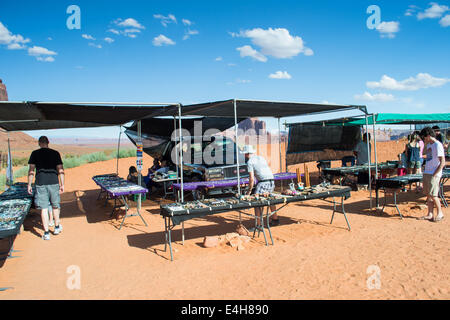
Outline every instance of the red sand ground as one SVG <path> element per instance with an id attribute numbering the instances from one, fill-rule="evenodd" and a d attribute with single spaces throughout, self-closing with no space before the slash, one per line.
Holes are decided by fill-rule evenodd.
<path id="1" fill-rule="evenodd" d="M 272 228 L 276 245 L 265 247 L 262 235 L 245 245 L 245 250 L 239 251 L 227 245 L 211 248 L 202 248 L 203 236 L 221 235 L 235 230 L 239 217 L 235 211 L 185 222 L 186 240 L 182 246 L 180 226 L 174 230 L 174 262 L 170 261 L 169 253 L 164 251 L 163 219 L 159 215 L 158 202 L 146 200 L 142 213 L 149 227 L 145 227 L 138 217 L 129 218 L 121 231 L 117 230 L 121 220 L 108 218 L 112 205 L 104 206 L 104 201 L 97 201 L 98 188 L 91 179 L 93 175 L 115 171 L 115 159 L 66 170 L 66 191 L 62 197 L 62 216 L 63 232 L 49 241 L 41 241 L 42 229 L 39 215 L 32 215 L 26 220 L 25 229 L 15 240 L 15 248 L 21 250 L 19 258 L 6 260 L 0 268 L 0 286 L 14 288 L 0 293 L 0 299 L 450 299 L 450 267 L 449 263 L 450 223 L 450 209 L 444 209 L 447 218 L 439 223 L 416 220 L 426 212 L 413 206 L 424 203 L 424 197 L 413 192 L 402 193 L 400 209 L 405 219 L 400 219 L 393 208 L 387 208 L 384 214 L 369 211 L 368 191 L 352 192 L 352 197 L 345 202 L 352 230 L 348 232 L 343 215 L 338 214 L 330 226 L 331 204 L 320 200 L 291 204 L 282 210 L 280 226 Z M 368 290 L 367 281 L 371 274 L 366 272 L 372 264 L 380 268 L 381 289 Z M 66 284 L 71 278 L 69 266 L 78 266 L 81 273 L 81 290 L 69 290 Z M 125 176 L 129 166 L 135 162 L 132 158 L 120 160 L 120 175 Z M 392 154 L 390 142 L 381 153 Z M 244 217 L 247 227 L 253 222 Z M 144 162 L 150 165 L 150 157 L 145 157 Z M 444 188 L 448 195 L 449 185 Z"/>

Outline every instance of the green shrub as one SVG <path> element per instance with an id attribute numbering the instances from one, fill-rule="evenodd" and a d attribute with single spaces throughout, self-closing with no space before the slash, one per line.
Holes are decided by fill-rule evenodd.
<path id="1" fill-rule="evenodd" d="M 119 152 L 119 158 L 125 158 L 132 157 L 136 157 L 136 149 L 121 149 Z"/>
<path id="2" fill-rule="evenodd" d="M 26 166 L 28 163 L 29 158 L 13 158 L 12 161 L 12 163 L 14 167 L 21 166 Z"/>
<path id="3" fill-rule="evenodd" d="M 64 158 L 63 161 L 64 168 L 70 169 L 71 168 L 77 167 L 83 164 L 84 163 L 81 158 L 77 157 L 71 157 L 69 158 Z"/>
<path id="4" fill-rule="evenodd" d="M 102 152 L 97 152 L 89 154 L 78 156 L 71 154 L 66 154 L 63 159 L 64 168 L 68 169 L 78 167 L 84 164 L 89 163 L 93 163 L 117 158 L 117 150 L 106 150 Z M 19 169 L 13 170 L 14 180 L 28 175 L 28 158 L 18 158 L 15 163 L 13 158 L 13 165 L 25 165 Z M 131 148 L 132 149 L 121 149 L 119 152 L 119 158 L 136 157 L 136 150 Z M 4 190 L 6 182 L 6 174 L 0 174 L 0 190 Z"/>

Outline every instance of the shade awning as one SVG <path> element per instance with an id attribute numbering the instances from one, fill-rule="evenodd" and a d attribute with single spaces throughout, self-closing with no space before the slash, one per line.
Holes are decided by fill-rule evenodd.
<path id="1" fill-rule="evenodd" d="M 450 123 L 450 113 L 420 114 L 402 114 L 384 113 L 374 114 L 375 118 L 375 124 L 380 125 L 400 125 L 423 124 Z M 332 126 L 362 126 L 366 125 L 366 118 L 349 117 L 347 118 L 343 118 L 319 121 L 308 122 L 303 124 L 311 125 Z M 367 118 L 367 124 L 373 125 L 373 115 L 369 114 Z M 286 126 L 294 126 L 299 123 L 291 123 Z"/>
<path id="2" fill-rule="evenodd" d="M 17 131 L 51 129 L 93 127 L 119 125 L 135 120 L 158 116 L 161 112 L 168 112 L 171 110 L 178 110 L 178 106 L 172 105 L 140 104 L 104 103 L 69 103 L 47 102 L 20 102 L 0 101 L 0 127 L 8 131 Z"/>
<path id="3" fill-rule="evenodd" d="M 188 131 L 191 136 L 201 136 L 209 132 L 213 133 L 222 131 L 234 126 L 234 119 L 228 118 L 211 118 L 200 117 L 196 118 L 188 118 L 182 120 L 182 128 Z M 178 121 L 174 124 L 174 119 L 167 119 L 156 118 L 152 119 L 145 119 L 141 121 L 142 134 L 171 137 L 175 129 L 178 129 Z M 137 132 L 137 123 L 135 122 L 126 130 Z M 238 118 L 238 123 L 246 119 Z"/>
<path id="4" fill-rule="evenodd" d="M 375 124 L 412 124 L 441 123 L 450 122 L 450 113 L 419 114 L 404 114 L 384 113 L 380 113 L 375 115 Z M 349 121 L 346 125 L 365 125 L 365 119 L 360 119 L 358 120 Z M 368 119 L 368 124 L 373 124 L 373 117 L 369 116 Z"/>
<path id="5" fill-rule="evenodd" d="M 228 100 L 181 106 L 182 116 L 226 117 L 231 118 L 235 117 L 234 104 L 236 100 L 236 109 L 237 117 L 241 118 L 262 117 L 273 117 L 278 118 L 332 112 L 343 111 L 355 109 L 366 111 L 366 106 L 344 105 L 318 104 L 307 103 L 287 102 L 265 101 L 232 99 Z M 169 110 L 163 115 L 178 115 L 173 110 Z"/>

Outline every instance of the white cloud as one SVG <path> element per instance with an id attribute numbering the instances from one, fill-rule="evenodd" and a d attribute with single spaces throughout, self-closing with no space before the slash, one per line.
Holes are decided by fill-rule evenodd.
<path id="1" fill-rule="evenodd" d="M 51 56 L 53 56 L 57 55 L 57 53 L 46 48 L 37 46 L 32 46 L 34 47 L 28 48 L 28 54 L 31 56 L 35 56 L 38 61 L 48 62 L 52 62 L 56 60 Z"/>
<path id="2" fill-rule="evenodd" d="M 248 45 L 245 45 L 245 46 L 237 48 L 236 50 L 240 52 L 240 56 L 243 57 L 250 57 L 256 60 L 261 62 L 265 62 L 268 60 L 267 57 L 262 54 Z"/>
<path id="3" fill-rule="evenodd" d="M 16 50 L 25 49 L 26 47 L 26 46 L 19 43 L 13 42 L 15 43 L 12 43 L 8 44 L 7 48 L 10 50 Z"/>
<path id="4" fill-rule="evenodd" d="M 120 19 L 116 19 L 113 23 L 118 27 L 123 29 L 118 30 L 113 28 L 111 28 L 107 31 L 114 34 L 119 35 L 123 35 L 130 38 L 136 38 L 136 34 L 140 33 L 140 31 L 146 28 L 142 25 L 136 20 L 132 18 L 128 18 L 124 20 Z"/>
<path id="5" fill-rule="evenodd" d="M 278 71 L 274 73 L 269 75 L 269 78 L 274 79 L 290 79 L 293 77 L 286 71 Z"/>
<path id="6" fill-rule="evenodd" d="M 305 48 L 304 53 L 305 56 L 312 56 L 314 54 L 313 50 L 309 48 Z"/>
<path id="7" fill-rule="evenodd" d="M 382 38 L 383 37 L 393 38 L 395 37 L 395 33 L 399 32 L 399 22 L 392 21 L 390 22 L 381 22 L 376 28 L 376 30 L 380 32 Z"/>
<path id="8" fill-rule="evenodd" d="M 238 80 L 237 78 L 236 83 L 251 83 L 251 80 L 239 79 Z"/>
<path id="9" fill-rule="evenodd" d="M 192 24 L 192 22 L 190 20 L 186 19 L 182 19 L 182 23 L 187 26 L 191 26 Z"/>
<path id="10" fill-rule="evenodd" d="M 118 26 L 127 28 L 132 27 L 130 28 L 144 29 L 146 28 L 142 25 L 136 20 L 132 18 L 128 18 L 124 20 L 120 19 L 117 19 L 115 22 Z"/>
<path id="11" fill-rule="evenodd" d="M 109 37 L 105 37 L 104 40 L 105 41 L 109 43 L 111 43 L 115 41 L 115 40 Z"/>
<path id="12" fill-rule="evenodd" d="M 114 29 L 109 29 L 108 32 L 115 33 L 113 34 L 119 35 L 120 33 L 118 30 Z"/>
<path id="13" fill-rule="evenodd" d="M 449 7 L 444 5 L 440 5 L 437 3 L 431 2 L 430 5 L 432 5 L 423 12 L 419 12 L 417 16 L 418 19 L 420 20 L 428 18 L 432 19 L 439 18 L 447 11 L 449 10 Z"/>
<path id="14" fill-rule="evenodd" d="M 153 45 L 156 46 L 171 45 L 175 45 L 175 42 L 169 38 L 161 34 L 153 39 Z"/>
<path id="15" fill-rule="evenodd" d="M 88 45 L 95 48 L 101 49 L 102 47 L 100 44 L 90 43 Z"/>
<path id="16" fill-rule="evenodd" d="M 234 63 L 228 63 L 227 65 L 231 67 L 238 66 Z"/>
<path id="17" fill-rule="evenodd" d="M 395 97 L 391 94 L 380 93 L 378 94 L 372 94 L 368 92 L 364 92 L 364 94 L 359 95 L 355 95 L 354 98 L 356 100 L 366 101 L 379 102 L 385 102 L 394 101 L 395 99 Z"/>
<path id="18" fill-rule="evenodd" d="M 243 37 L 251 39 L 252 43 L 260 48 L 261 54 L 265 56 L 269 55 L 279 59 L 291 58 L 301 53 L 308 55 L 313 55 L 313 51 L 305 46 L 302 38 L 298 36 L 292 36 L 286 28 L 278 28 L 274 29 L 270 28 L 266 30 L 261 28 L 254 28 L 256 29 L 242 31 L 238 34 L 234 33 L 230 33 L 232 37 Z"/>
<path id="19" fill-rule="evenodd" d="M 38 62 L 39 61 L 46 62 L 53 62 L 56 60 L 52 57 L 50 56 L 43 58 L 45 57 L 39 57 L 41 56 L 37 57 Z"/>
<path id="20" fill-rule="evenodd" d="M 366 83 L 367 87 L 374 89 L 382 89 L 404 91 L 414 91 L 427 88 L 434 87 L 440 87 L 444 85 L 448 82 L 450 82 L 450 79 L 444 78 L 436 78 L 427 73 L 419 73 L 415 77 L 411 77 L 401 81 L 398 81 L 384 74 L 379 82 L 373 81 Z"/>
<path id="21" fill-rule="evenodd" d="M 441 22 L 439 22 L 442 27 L 446 27 L 450 26 L 450 14 L 447 14 L 447 15 L 443 17 L 440 21 Z"/>
<path id="22" fill-rule="evenodd" d="M 51 41 L 54 40 L 50 37 L 48 37 L 47 40 Z"/>
<path id="23" fill-rule="evenodd" d="M 0 44 L 7 45 L 9 49 L 13 50 L 26 48 L 25 44 L 30 42 L 32 40 L 23 37 L 22 35 L 16 35 L 12 34 L 0 21 Z"/>
<path id="24" fill-rule="evenodd" d="M 405 13 L 405 16 L 413 16 L 417 10 L 418 8 L 419 10 L 419 7 L 415 5 L 409 5 L 408 8 Z"/>
<path id="25" fill-rule="evenodd" d="M 28 54 L 32 56 L 49 55 L 49 56 L 53 55 L 57 55 L 57 53 L 53 51 L 48 50 L 47 48 L 36 46 L 34 46 L 28 49 Z"/>
<path id="26" fill-rule="evenodd" d="M 192 30 L 188 29 L 185 33 L 184 38 L 183 36 L 183 40 L 186 40 L 190 38 L 190 36 L 199 34 L 200 33 L 196 30 Z"/>
<path id="27" fill-rule="evenodd" d="M 93 36 L 86 34 L 82 34 L 82 38 L 89 40 L 96 40 Z"/>
<path id="28" fill-rule="evenodd" d="M 138 29 L 134 28 L 130 29 L 126 29 L 123 31 L 125 34 L 134 33 L 138 33 L 142 32 Z"/>
<path id="29" fill-rule="evenodd" d="M 319 103 L 329 105 L 335 105 L 337 104 L 333 102 L 329 102 L 328 100 L 323 100 Z"/>
<path id="30" fill-rule="evenodd" d="M 164 27 L 167 27 L 168 24 L 173 23 L 177 23 L 176 17 L 172 14 L 170 14 L 167 16 L 165 16 L 160 14 L 156 14 L 152 16 L 156 19 L 159 19 L 161 23 Z M 184 24 L 184 21 L 183 22 Z"/>
<path id="31" fill-rule="evenodd" d="M 221 61 L 224 59 L 220 56 L 216 58 L 215 61 Z"/>

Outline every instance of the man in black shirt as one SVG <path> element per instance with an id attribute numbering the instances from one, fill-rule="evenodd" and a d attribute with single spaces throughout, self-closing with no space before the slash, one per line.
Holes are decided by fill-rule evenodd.
<path id="1" fill-rule="evenodd" d="M 47 137 L 41 135 L 39 142 L 40 149 L 33 151 L 28 162 L 29 166 L 28 181 L 28 192 L 32 194 L 32 186 L 33 178 L 36 169 L 35 185 L 36 189 L 35 200 L 35 204 L 37 209 L 41 210 L 42 223 L 45 231 L 42 239 L 50 241 L 48 209 L 51 203 L 55 222 L 55 228 L 53 233 L 56 235 L 62 232 L 62 228 L 59 217 L 60 215 L 60 193 L 64 193 L 64 172 L 62 160 L 59 152 L 48 147 L 49 141 Z"/>

